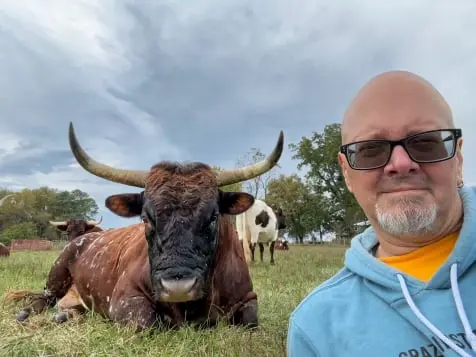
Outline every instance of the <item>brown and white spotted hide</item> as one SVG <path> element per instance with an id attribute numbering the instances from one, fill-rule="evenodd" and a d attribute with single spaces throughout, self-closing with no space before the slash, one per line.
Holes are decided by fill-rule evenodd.
<path id="1" fill-rule="evenodd" d="M 57 322 L 62 322 L 72 315 L 92 310 L 113 321 L 123 324 L 131 323 L 141 330 L 159 323 L 165 323 L 170 327 L 182 325 L 186 319 L 190 321 L 215 323 L 219 317 L 226 317 L 230 323 L 251 322 L 257 323 L 257 296 L 253 291 L 252 283 L 239 241 L 234 232 L 228 217 L 220 217 L 220 237 L 216 254 L 216 260 L 210 278 L 210 290 L 205 299 L 190 303 L 168 303 L 158 301 L 154 298 L 150 280 L 147 242 L 144 237 L 145 225 L 141 223 L 127 227 L 85 235 L 67 245 L 54 265 L 49 274 L 44 295 L 18 314 L 19 320 L 24 320 L 32 313 L 40 313 L 49 305 L 53 305 L 59 299 L 58 308 L 60 313 L 55 316 Z"/>

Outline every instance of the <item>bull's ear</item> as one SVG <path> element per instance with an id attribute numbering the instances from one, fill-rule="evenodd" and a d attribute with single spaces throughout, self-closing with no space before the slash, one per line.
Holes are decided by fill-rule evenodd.
<path id="1" fill-rule="evenodd" d="M 240 192 L 224 192 L 220 190 L 219 199 L 219 209 L 221 214 L 237 215 L 242 213 L 249 209 L 254 203 L 254 197 L 248 193 Z"/>
<path id="2" fill-rule="evenodd" d="M 130 194 L 118 194 L 109 196 L 105 201 L 106 207 L 114 213 L 122 217 L 134 217 L 139 215 L 142 213 L 143 199 L 143 193 L 132 193 Z"/>

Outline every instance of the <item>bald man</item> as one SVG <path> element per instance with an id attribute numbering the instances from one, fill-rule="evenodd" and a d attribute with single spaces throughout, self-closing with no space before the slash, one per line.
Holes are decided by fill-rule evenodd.
<path id="1" fill-rule="evenodd" d="M 353 99 L 345 113 L 342 125 L 342 146 L 337 158 L 342 170 L 348 190 L 353 193 L 372 226 L 352 239 L 351 247 L 346 253 L 344 267 L 334 276 L 313 290 L 299 305 L 291 315 L 288 334 L 287 357 L 374 356 L 417 357 L 422 356 L 476 356 L 476 337 L 472 331 L 476 326 L 476 204 L 476 193 L 474 188 L 463 186 L 462 171 L 462 132 L 454 126 L 451 108 L 441 94 L 427 81 L 415 74 L 403 71 L 391 71 L 378 75 L 365 84 Z"/>

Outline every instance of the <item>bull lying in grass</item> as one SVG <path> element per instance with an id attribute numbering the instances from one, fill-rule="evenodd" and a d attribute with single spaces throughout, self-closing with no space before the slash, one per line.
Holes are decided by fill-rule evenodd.
<path id="1" fill-rule="evenodd" d="M 283 132 L 271 155 L 261 162 L 248 167 L 215 173 L 209 166 L 201 163 L 182 165 L 163 162 L 156 164 L 148 171 L 136 171 L 116 169 L 102 164 L 89 157 L 80 146 L 70 123 L 69 139 L 72 151 L 82 167 L 93 174 L 111 181 L 144 188 L 141 193 L 120 194 L 109 196 L 104 204 L 113 212 L 122 217 L 141 217 L 143 222 L 128 227 L 86 234 L 69 243 L 57 259 L 49 274 L 45 290 L 39 293 L 27 292 L 11 292 L 9 300 L 31 297 L 31 303 L 16 316 L 21 322 L 33 313 L 37 314 L 52 306 L 65 295 L 73 283 L 76 287 L 79 297 L 65 310 L 58 312 L 69 316 L 75 310 L 92 310 L 120 324 L 133 324 L 139 330 L 157 325 L 180 326 L 187 321 L 211 326 L 224 317 L 228 323 L 256 327 L 258 323 L 258 308 L 257 299 L 240 243 L 228 216 L 242 213 L 253 205 L 253 196 L 240 192 L 222 192 L 220 187 L 249 179 L 270 170 L 277 162 L 283 150 Z"/>

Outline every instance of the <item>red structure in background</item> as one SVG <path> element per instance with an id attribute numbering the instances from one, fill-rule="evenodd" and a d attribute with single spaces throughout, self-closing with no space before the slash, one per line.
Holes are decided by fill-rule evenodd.
<path id="1" fill-rule="evenodd" d="M 29 250 L 33 250 L 37 251 L 44 250 L 51 250 L 53 247 L 52 242 L 48 240 L 40 239 L 26 239 L 22 240 L 15 240 L 11 241 L 10 246 L 10 251 Z"/>

